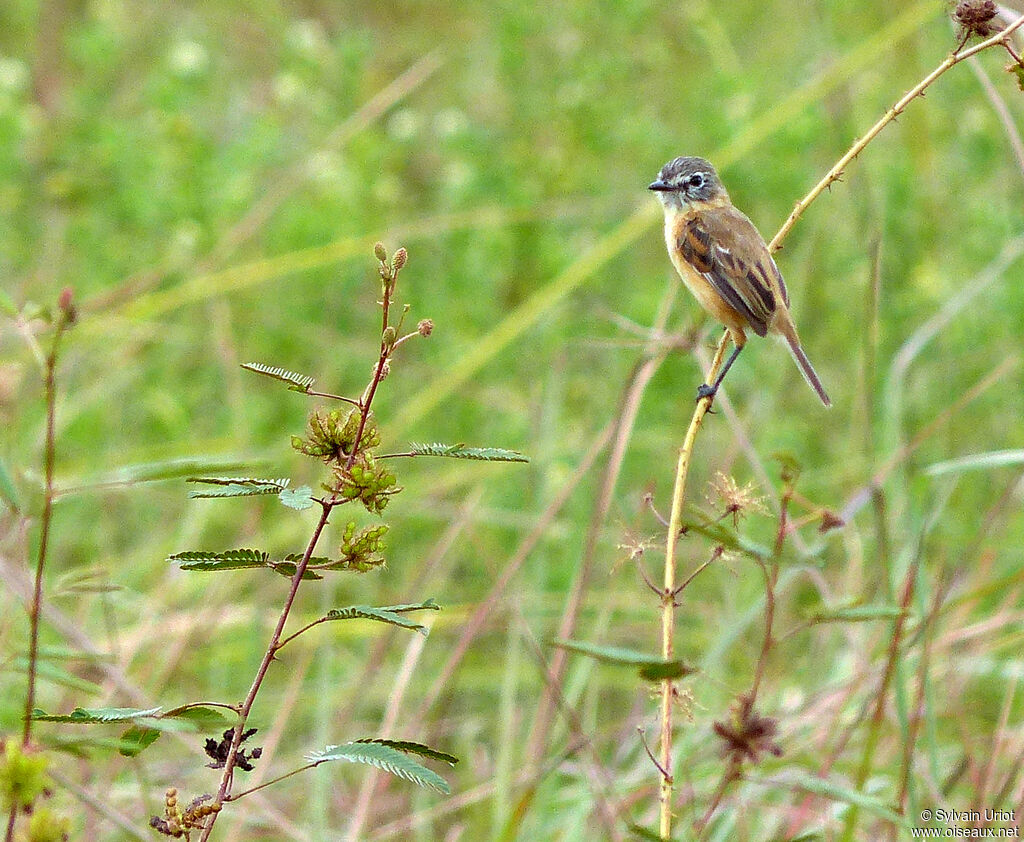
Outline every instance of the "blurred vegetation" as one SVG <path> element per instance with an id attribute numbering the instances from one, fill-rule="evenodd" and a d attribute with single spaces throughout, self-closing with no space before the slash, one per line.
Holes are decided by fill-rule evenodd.
<path id="1" fill-rule="evenodd" d="M 658 206 L 644 187 L 678 153 L 707 156 L 766 238 L 851 142 L 957 43 L 943 2 L 557 3 L 146 3 L 127 0 L 6 0 L 0 7 L 0 282 L 5 300 L 49 305 L 70 285 L 81 310 L 58 372 L 57 504 L 46 594 L 52 612 L 42 638 L 51 675 L 39 688 L 42 709 L 242 698 L 287 582 L 247 570 L 213 577 L 181 572 L 163 559 L 185 549 L 260 545 L 272 552 L 300 552 L 311 524 L 271 501 L 189 501 L 181 479 L 134 482 L 191 459 L 204 469 L 315 479 L 288 444 L 314 405 L 239 369 L 254 360 L 317 376 L 318 387 L 347 394 L 365 382 L 377 355 L 373 242 L 409 248 L 402 298 L 437 329 L 398 361 L 375 406 L 385 442 L 446 441 L 514 448 L 532 456 L 529 467 L 416 461 L 400 466 L 401 504 L 390 511 L 389 568 L 306 593 L 302 617 L 343 603 L 387 604 L 433 596 L 444 606 L 404 693 L 394 737 L 426 741 L 460 756 L 451 801 L 392 780 L 376 788 L 361 839 L 594 839 L 596 802 L 610 802 L 625 820 L 651 825 L 658 782 L 635 728 L 654 730 L 655 705 L 630 673 L 574 659 L 560 690 L 587 743 L 559 718 L 541 757 L 529 757 L 528 738 L 544 684 L 536 647 L 546 657 L 578 569 L 607 451 L 553 516 L 439 696 L 427 694 L 472 614 L 615 414 L 658 312 L 677 283 L 664 251 Z M 869 786 L 887 804 L 898 797 L 908 724 L 919 715 L 910 804 L 963 809 L 1021 803 L 1020 594 L 1024 539 L 1022 462 L 935 473 L 929 466 L 974 454 L 1024 448 L 1021 340 L 1024 323 L 1024 175 L 998 108 L 1022 131 L 1023 97 L 995 50 L 950 72 L 888 128 L 805 215 L 779 255 L 804 345 L 837 406 L 824 412 L 780 345 L 753 341 L 725 384 L 734 411 L 709 418 L 694 459 L 694 489 L 722 470 L 776 500 L 780 452 L 802 465 L 798 493 L 851 519 L 846 528 L 820 538 L 811 526 L 787 545 L 776 628 L 784 632 L 827 604 L 890 604 L 912 559 L 922 564 L 912 626 Z M 766 760 L 723 808 L 713 839 L 781 839 L 804 796 L 785 776 L 819 774 L 851 787 L 865 734 L 855 726 L 879 686 L 890 622 L 817 625 L 780 642 L 760 693 L 763 712 L 779 718 L 783 758 Z M 575 637 L 657 651 L 657 605 L 619 545 L 662 531 L 642 497 L 666 504 L 674 455 L 703 375 L 692 355 L 673 353 L 648 384 L 598 543 Z M 257 773 L 267 779 L 310 749 L 377 732 L 409 642 L 364 625 L 312 633 L 273 669 L 253 716 L 266 748 Z M 709 728 L 748 681 L 759 643 L 763 580 L 756 566 L 729 556 L 695 581 L 680 608 L 679 654 L 703 670 L 691 680 L 694 722 L 678 738 L 682 822 L 700 815 L 722 765 Z M 5 318 L 0 331 L 0 465 L 16 486 L 0 517 L 0 732 L 18 731 L 27 630 L 21 602 L 40 495 L 43 416 L 39 371 L 24 337 L 39 326 Z M 215 785 L 198 743 L 166 739 L 135 761 L 100 754 L 63 764 L 60 797 L 80 839 L 123 839 L 125 830 L 74 792 L 91 794 L 142 829 L 170 784 L 202 793 Z M 367 770 L 323 767 L 238 806 L 218 824 L 218 839 L 343 838 Z M 677 295 L 666 330 L 679 337 L 702 325 L 696 306 Z M 843 803 L 820 797 L 798 831 L 831 826 Z M 684 573 L 708 558 L 711 546 L 696 536 L 683 542 Z M 771 543 L 775 521 L 755 514 L 740 526 L 747 537 Z M 880 838 L 870 813 L 856 838 Z M 964 396 L 997 368 L 999 376 L 969 401 Z M 719 335 L 704 323 L 701 351 Z M 42 737 L 75 736 L 38 726 Z"/>

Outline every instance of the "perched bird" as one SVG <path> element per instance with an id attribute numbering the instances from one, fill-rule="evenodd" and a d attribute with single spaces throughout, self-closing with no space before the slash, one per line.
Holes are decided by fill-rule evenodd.
<path id="1" fill-rule="evenodd" d="M 649 189 L 657 192 L 665 213 L 665 238 L 670 258 L 681 278 L 702 307 L 728 329 L 735 348 L 713 385 L 703 384 L 698 391 L 698 398 L 713 396 L 746 342 L 746 329 L 750 329 L 763 338 L 770 331 L 783 337 L 804 377 L 827 407 L 832 404 L 803 349 L 789 310 L 789 298 L 784 281 L 763 239 L 750 219 L 733 205 L 713 166 L 700 157 L 678 157 L 664 165 Z"/>

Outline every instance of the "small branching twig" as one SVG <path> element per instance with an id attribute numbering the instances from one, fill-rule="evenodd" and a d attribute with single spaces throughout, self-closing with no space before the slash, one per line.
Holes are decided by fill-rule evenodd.
<path id="1" fill-rule="evenodd" d="M 681 531 L 686 482 L 695 441 L 703 421 L 712 403 L 712 395 L 698 401 L 682 445 L 679 450 L 669 523 L 667 531 L 661 614 L 661 655 L 666 662 L 674 657 L 675 600 L 677 573 L 676 552 Z M 675 681 L 667 678 L 662 681 L 660 704 L 660 751 L 658 764 L 661 780 L 659 800 L 659 834 L 667 840 L 671 835 L 674 783 L 672 772 L 673 711 L 676 694 Z M 725 332 L 720 342 L 704 382 L 714 382 L 725 356 L 730 334 Z"/>
<path id="2" fill-rule="evenodd" d="M 797 202 L 792 212 L 769 244 L 769 251 L 776 251 L 809 205 L 843 175 L 845 169 L 888 124 L 894 121 L 913 100 L 924 93 L 929 86 L 955 65 L 993 46 L 1002 46 L 1015 56 L 1008 37 L 1024 24 L 1024 14 L 1007 27 L 967 50 L 962 48 L 973 33 L 969 30 L 965 33 L 957 49 L 909 91 L 891 108 L 859 139 L 848 150 L 804 198 Z"/>

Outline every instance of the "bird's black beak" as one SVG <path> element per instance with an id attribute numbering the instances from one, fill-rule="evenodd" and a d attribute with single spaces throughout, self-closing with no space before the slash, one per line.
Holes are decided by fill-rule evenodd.
<path id="1" fill-rule="evenodd" d="M 668 191 L 672 189 L 667 183 L 660 179 L 658 179 L 650 184 L 648 187 L 649 190 L 663 192 Z"/>

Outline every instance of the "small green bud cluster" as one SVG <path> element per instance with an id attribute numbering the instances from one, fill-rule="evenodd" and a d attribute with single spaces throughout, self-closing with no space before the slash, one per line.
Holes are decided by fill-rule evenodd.
<path id="1" fill-rule="evenodd" d="M 292 445 L 295 450 L 307 456 L 322 459 L 327 463 L 344 461 L 353 451 L 361 414 L 357 408 L 346 410 L 338 409 L 327 412 L 317 409 L 309 419 L 309 431 L 306 439 L 296 436 L 292 436 Z M 372 411 L 368 416 L 361 438 L 360 449 L 372 448 L 379 445 L 380 439 Z"/>
<path id="2" fill-rule="evenodd" d="M 19 813 L 31 813 L 25 838 L 33 842 L 63 842 L 69 838 L 69 821 L 39 803 L 41 799 L 48 798 L 52 793 L 52 782 L 47 773 L 48 759 L 44 754 L 25 747 L 13 740 L 0 741 L 0 800 L 6 812 L 12 815 Z"/>
<path id="3" fill-rule="evenodd" d="M 396 476 L 368 452 L 362 451 L 348 468 L 344 463 L 335 467 L 334 484 L 327 489 L 345 500 L 360 500 L 368 511 L 377 514 L 382 513 L 392 495 L 401 490 L 396 485 Z"/>
<path id="4" fill-rule="evenodd" d="M 340 562 L 338 566 L 362 572 L 384 565 L 385 560 L 380 554 L 384 547 L 384 537 L 390 528 L 384 524 L 373 527 L 364 528 L 357 533 L 355 522 L 348 522 L 340 546 Z"/>

